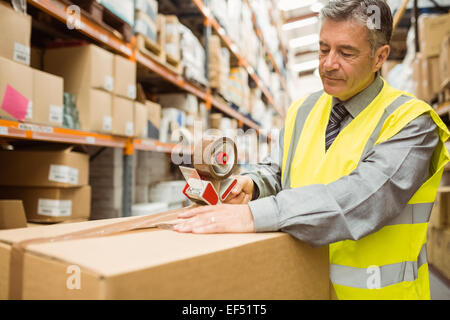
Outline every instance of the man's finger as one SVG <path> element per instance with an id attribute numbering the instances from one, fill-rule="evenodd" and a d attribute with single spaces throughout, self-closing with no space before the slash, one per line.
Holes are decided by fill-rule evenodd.
<path id="1" fill-rule="evenodd" d="M 227 200 L 223 203 L 230 204 L 241 204 L 245 197 L 246 196 L 245 193 L 241 192 L 240 194 L 233 198 L 229 199 L 227 197 Z"/>
<path id="2" fill-rule="evenodd" d="M 206 205 L 205 205 L 180 213 L 178 216 L 178 218 L 190 218 L 196 216 L 196 215 L 205 213 L 213 209 L 211 208 L 213 207 Z"/>

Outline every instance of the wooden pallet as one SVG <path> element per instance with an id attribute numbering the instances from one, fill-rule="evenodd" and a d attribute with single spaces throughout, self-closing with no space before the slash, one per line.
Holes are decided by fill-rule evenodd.
<path id="1" fill-rule="evenodd" d="M 101 5 L 95 0 L 63 0 L 64 3 L 69 4 L 73 4 L 77 5 L 82 9 L 82 13 L 91 20 L 97 23 L 107 30 L 111 31 L 113 33 L 117 36 L 122 39 L 126 42 L 130 42 L 134 34 L 133 28 L 126 22 L 109 10 Z"/>
<path id="2" fill-rule="evenodd" d="M 165 56 L 163 51 L 159 44 L 145 36 L 145 35 L 138 33 L 136 36 L 137 43 L 137 47 L 140 52 L 150 57 L 159 63 L 164 65 L 165 63 Z"/>

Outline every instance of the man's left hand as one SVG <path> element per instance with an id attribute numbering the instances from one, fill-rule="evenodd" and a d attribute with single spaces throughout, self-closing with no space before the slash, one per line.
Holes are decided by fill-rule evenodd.
<path id="1" fill-rule="evenodd" d="M 202 206 L 185 212 L 179 215 L 178 218 L 187 220 L 174 226 L 174 230 L 179 232 L 206 233 L 249 233 L 254 232 L 254 226 L 253 217 L 250 208 L 247 204 L 236 205 L 230 204 L 220 204 L 222 205 L 208 206 Z"/>

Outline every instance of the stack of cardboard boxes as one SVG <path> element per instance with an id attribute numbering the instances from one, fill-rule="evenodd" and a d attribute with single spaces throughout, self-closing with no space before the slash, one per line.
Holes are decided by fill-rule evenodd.
<path id="1" fill-rule="evenodd" d="M 134 136 L 135 132 L 134 127 L 136 88 L 136 64 L 118 55 L 113 54 L 95 45 L 80 45 L 45 50 L 44 56 L 44 66 L 45 70 L 64 78 L 64 90 L 76 96 L 76 103 L 82 128 L 80 129 L 122 136 Z"/>
<path id="2" fill-rule="evenodd" d="M 444 186 L 439 188 L 431 215 L 429 223 L 427 247 L 428 257 L 429 263 L 441 272 L 448 279 L 450 279 L 450 186 Z"/>
<path id="3" fill-rule="evenodd" d="M 221 47 L 221 41 L 219 36 L 214 35 L 210 37 L 209 50 L 209 76 L 210 86 L 218 91 L 222 96 L 227 97 L 227 86 L 228 76 L 230 68 L 230 57 L 228 49 Z"/>
<path id="4" fill-rule="evenodd" d="M 6 4 L 0 2 L 0 29 L 9 31 L 3 33 L 0 49 L 0 117 L 8 120 L 23 121 L 58 127 L 63 125 L 63 79 L 59 77 L 29 67 L 30 57 L 31 17 L 15 11 Z"/>
<path id="5" fill-rule="evenodd" d="M 89 180 L 92 190 L 91 213 L 91 220 L 92 220 L 122 217 L 122 211 L 123 179 L 123 150 L 119 148 L 106 148 L 96 157 L 90 162 L 90 172 L 91 172 Z"/>
<path id="6" fill-rule="evenodd" d="M 183 74 L 187 79 L 196 81 L 206 86 L 208 84 L 207 80 L 205 76 L 205 51 L 203 47 L 198 39 L 189 28 L 179 23 L 179 31 L 181 35 L 181 41 L 180 45 L 183 49 L 181 53 L 181 57 L 184 70 Z M 167 27 L 166 30 L 167 33 Z"/>
<path id="7" fill-rule="evenodd" d="M 230 102 L 231 102 L 242 110 L 243 112 L 247 112 L 249 109 L 249 97 L 250 91 L 248 84 L 248 74 L 246 70 L 242 67 L 236 67 L 230 69 L 228 80 L 228 95 Z"/>
<path id="8" fill-rule="evenodd" d="M 413 83 L 416 96 L 420 99 L 430 102 L 442 88 L 443 80 L 449 78 L 449 71 L 440 67 L 440 63 L 444 63 L 449 60 L 448 53 L 450 52 L 445 50 L 445 39 L 450 33 L 450 14 L 443 15 L 422 15 L 419 19 L 419 41 L 420 53 L 417 54 L 413 63 Z M 440 50 L 444 46 L 444 51 Z"/>
<path id="9" fill-rule="evenodd" d="M 149 39 L 155 42 L 157 41 L 158 30 L 157 29 L 158 6 L 158 2 L 154 0 L 136 0 L 134 10 L 135 8 L 135 14 L 134 29 L 137 34 L 140 34 Z"/>
<path id="10" fill-rule="evenodd" d="M 0 150 L 0 199 L 22 199 L 27 218 L 29 222 L 52 223 L 78 219 L 89 219 L 91 190 L 89 184 L 89 156 L 81 150 L 71 146 L 59 145 L 22 148 L 14 150 Z"/>
<path id="11" fill-rule="evenodd" d="M 158 17 L 162 20 L 159 25 L 160 27 L 160 35 L 163 40 L 163 47 L 165 54 L 170 56 L 173 60 L 177 61 L 181 61 L 181 54 L 180 41 L 181 37 L 180 32 L 180 24 L 177 16 L 173 15 L 169 15 L 161 16 Z"/>

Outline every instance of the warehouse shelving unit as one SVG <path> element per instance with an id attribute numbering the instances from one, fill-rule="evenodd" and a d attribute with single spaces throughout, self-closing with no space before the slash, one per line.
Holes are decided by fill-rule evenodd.
<path id="1" fill-rule="evenodd" d="M 260 89 L 269 102 L 277 112 L 277 113 L 283 117 L 285 116 L 285 111 L 281 107 L 276 104 L 272 95 L 266 86 L 256 73 L 254 68 L 245 58 L 238 50 L 238 46 L 234 42 L 226 33 L 225 29 L 222 27 L 202 0 L 192 0 L 197 7 L 205 18 L 205 25 L 211 26 L 213 30 L 217 33 L 223 42 L 236 58 L 241 66 L 246 69 L 249 75 Z"/>
<path id="2" fill-rule="evenodd" d="M 201 87 L 189 81 L 152 57 L 140 52 L 136 45 L 136 39 L 132 38 L 130 42 L 126 42 L 113 33 L 81 14 L 79 18 L 79 25 L 75 24 L 68 12 L 68 5 L 58 0 L 28 0 L 27 3 L 63 23 L 71 24 L 78 32 L 113 51 L 139 64 L 180 89 L 190 93 L 204 101 L 208 111 L 213 107 L 238 121 L 239 127 L 246 126 L 261 134 L 261 127 L 225 102 L 213 96 L 210 89 Z M 132 157 L 136 150 L 170 153 L 174 151 L 186 154 L 192 153 L 192 148 L 181 147 L 177 145 L 146 138 L 145 139 L 117 136 L 86 131 L 32 124 L 0 119 L 0 142 L 5 139 L 19 139 L 84 145 L 104 148 L 111 147 L 124 149 L 124 167 L 123 216 L 131 216 Z M 238 51 L 237 47 L 212 15 L 202 0 L 192 0 L 205 18 L 205 26 L 214 29 L 219 35 L 228 48 L 235 56 L 241 66 L 245 68 L 250 76 L 265 96 L 267 100 L 281 116 L 285 115 L 284 110 L 276 105 L 273 97 L 254 69 Z M 258 35 L 263 43 L 267 54 L 276 72 L 280 75 L 280 79 L 284 80 L 273 57 L 265 45 L 262 34 L 255 24 L 255 29 L 259 30 Z M 285 80 L 281 83 L 285 87 Z"/>

